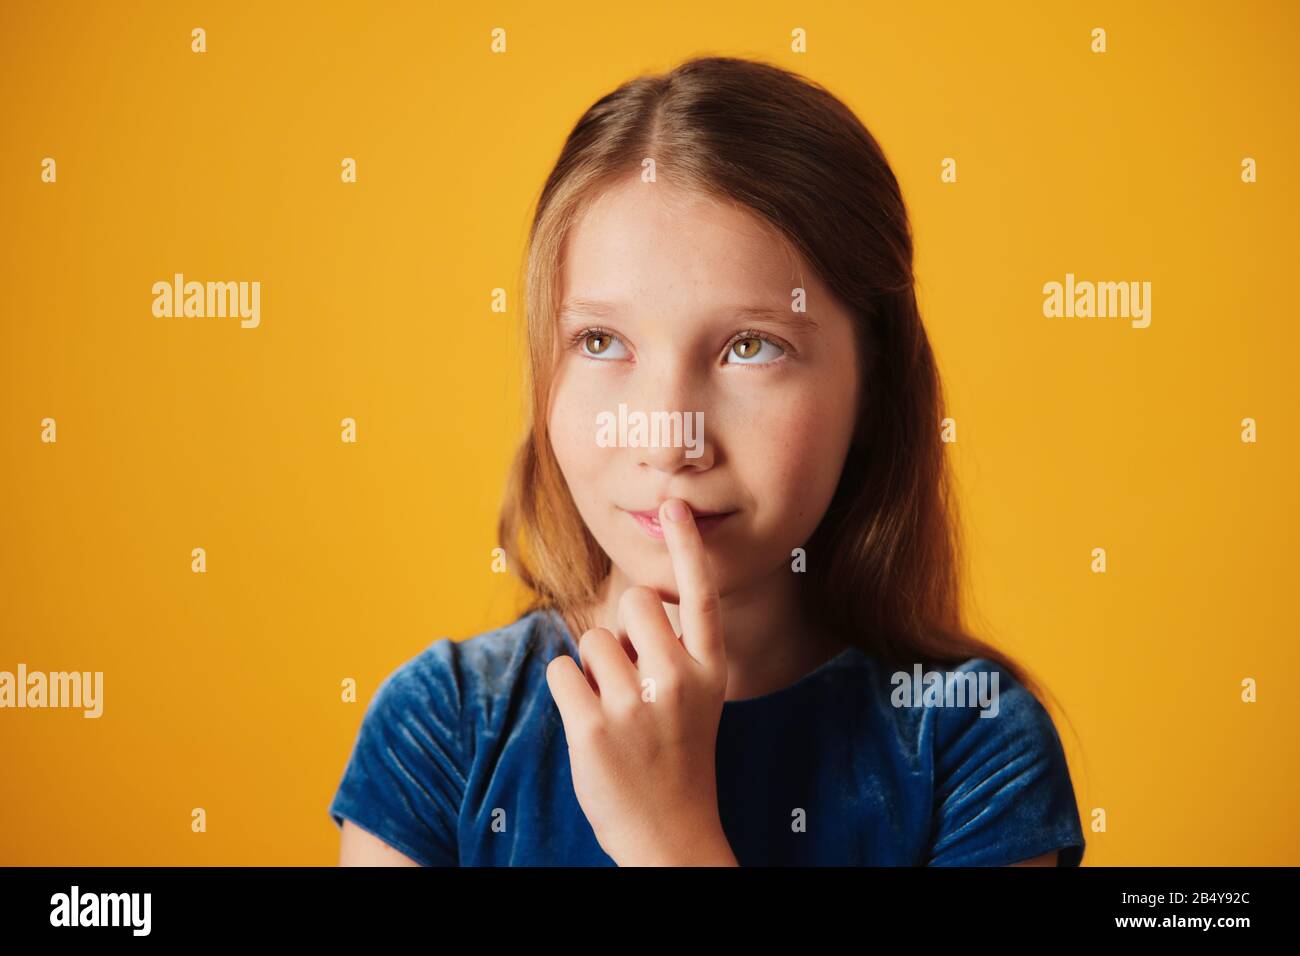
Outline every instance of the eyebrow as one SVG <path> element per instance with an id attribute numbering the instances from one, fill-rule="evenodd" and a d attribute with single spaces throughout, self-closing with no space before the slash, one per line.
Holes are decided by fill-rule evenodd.
<path id="1" fill-rule="evenodd" d="M 743 320 L 766 321 L 785 327 L 815 331 L 819 329 L 819 323 L 811 314 L 794 312 L 790 310 L 758 305 L 725 306 L 712 310 L 708 314 Z M 564 301 L 558 313 L 561 318 L 568 316 L 586 316 L 598 318 L 609 318 L 618 314 L 620 307 L 615 303 L 578 297 Z"/>

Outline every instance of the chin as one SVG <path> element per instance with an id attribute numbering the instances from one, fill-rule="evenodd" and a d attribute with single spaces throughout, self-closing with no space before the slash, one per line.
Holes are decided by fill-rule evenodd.
<path id="1" fill-rule="evenodd" d="M 659 593 L 662 600 L 675 604 L 679 602 L 676 582 L 670 558 L 664 549 L 661 557 L 648 558 L 642 553 L 624 554 L 623 559 L 607 550 L 612 562 L 624 576 L 629 586 L 644 586 L 652 588 Z"/>

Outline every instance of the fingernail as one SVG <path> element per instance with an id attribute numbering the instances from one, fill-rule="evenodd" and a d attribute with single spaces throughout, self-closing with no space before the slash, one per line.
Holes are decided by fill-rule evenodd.
<path id="1" fill-rule="evenodd" d="M 688 521 L 690 517 L 690 509 L 679 499 L 670 499 L 665 504 L 664 511 L 668 519 L 677 523 L 684 523 Z"/>

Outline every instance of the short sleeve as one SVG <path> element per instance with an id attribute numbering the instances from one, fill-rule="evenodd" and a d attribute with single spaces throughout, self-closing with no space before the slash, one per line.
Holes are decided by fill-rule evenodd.
<path id="1" fill-rule="evenodd" d="M 466 765 L 461 710 L 461 691 L 455 642 L 442 638 L 396 669 L 377 689 L 366 710 L 348 762 L 328 812 L 339 827 L 346 818 L 424 866 L 456 866 L 458 862 L 458 822 L 466 785 Z"/>
<path id="2" fill-rule="evenodd" d="M 976 706 L 929 708 L 925 716 L 934 726 L 934 821 L 929 866 L 1006 866 L 1058 850 L 1058 866 L 1077 866 L 1082 860 L 1085 844 L 1068 765 L 1054 723 L 1039 700 L 1000 666 L 982 657 L 965 662 L 954 673 L 985 681 Z M 979 686 L 964 678 L 971 689 Z"/>

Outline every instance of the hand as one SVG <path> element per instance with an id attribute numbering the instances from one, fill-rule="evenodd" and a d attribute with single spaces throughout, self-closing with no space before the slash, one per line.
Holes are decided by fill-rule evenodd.
<path id="1" fill-rule="evenodd" d="M 715 749 L 727 678 L 726 659 L 717 592 L 701 537 L 687 504 L 672 498 L 660 507 L 660 517 L 678 588 L 682 637 L 677 637 L 656 591 L 643 585 L 627 589 L 620 597 L 617 615 L 631 645 L 630 651 L 605 627 L 585 631 L 578 645 L 586 676 L 569 656 L 561 655 L 549 663 L 545 676 L 564 723 L 576 796 L 603 849 L 619 865 L 737 865 L 722 828 L 717 804 Z"/>

